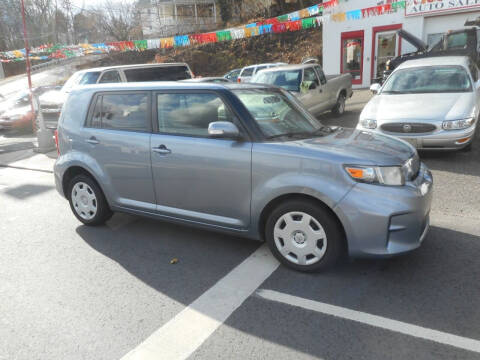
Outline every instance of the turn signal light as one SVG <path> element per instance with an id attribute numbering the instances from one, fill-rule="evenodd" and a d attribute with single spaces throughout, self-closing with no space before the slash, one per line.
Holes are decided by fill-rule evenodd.
<path id="1" fill-rule="evenodd" d="M 353 168 L 347 167 L 346 169 L 351 176 L 356 179 L 363 179 L 364 177 L 364 170 L 362 169 L 357 168 Z"/>

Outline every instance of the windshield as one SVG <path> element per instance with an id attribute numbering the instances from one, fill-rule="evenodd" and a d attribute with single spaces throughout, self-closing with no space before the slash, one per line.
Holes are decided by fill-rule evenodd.
<path id="1" fill-rule="evenodd" d="M 261 129 L 262 133 L 268 138 L 272 138 L 286 136 L 297 136 L 310 137 L 318 133 L 323 130 L 328 130 L 316 119 L 300 107 L 294 97 L 286 92 L 267 89 L 249 89 L 247 90 L 233 90 L 236 95 L 249 111 Z"/>
<path id="2" fill-rule="evenodd" d="M 275 85 L 283 88 L 288 91 L 300 91 L 300 84 L 302 75 L 300 70 L 293 70 L 291 71 L 284 71 L 266 72 L 258 74 L 254 79 L 254 82 Z"/>
<path id="3" fill-rule="evenodd" d="M 394 72 L 387 81 L 381 93 L 384 94 L 404 94 L 437 93 L 448 93 L 471 92 L 472 88 L 470 79 L 464 68 L 460 66 L 432 66 L 430 67 L 421 67 L 405 69 Z"/>

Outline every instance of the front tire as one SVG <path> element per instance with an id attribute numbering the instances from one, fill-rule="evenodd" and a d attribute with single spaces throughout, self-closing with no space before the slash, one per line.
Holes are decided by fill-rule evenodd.
<path id="1" fill-rule="evenodd" d="M 265 232 L 267 242 L 274 256 L 283 264 L 298 271 L 309 272 L 321 271 L 332 267 L 338 260 L 342 253 L 344 241 L 343 231 L 336 218 L 325 208 L 311 201 L 296 200 L 287 202 L 277 207 L 270 215 L 266 224 Z"/>
<path id="2" fill-rule="evenodd" d="M 338 97 L 337 102 L 335 106 L 332 110 L 332 113 L 337 117 L 342 115 L 345 113 L 346 101 L 346 97 L 342 92 Z"/>
<path id="3" fill-rule="evenodd" d="M 88 175 L 81 174 L 74 177 L 70 182 L 68 188 L 69 200 L 70 206 L 75 216 L 85 225 L 94 226 L 101 225 L 111 218 L 113 214 L 109 207 L 104 195 L 102 191 L 95 181 Z"/>

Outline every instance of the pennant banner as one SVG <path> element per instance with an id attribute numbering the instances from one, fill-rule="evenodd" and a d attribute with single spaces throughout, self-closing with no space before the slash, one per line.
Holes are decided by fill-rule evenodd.
<path id="1" fill-rule="evenodd" d="M 341 0 L 331 0 L 295 12 L 234 28 L 221 30 L 214 32 L 176 36 L 172 37 L 146 40 L 111 42 L 95 44 L 63 45 L 47 44 L 31 49 L 30 58 L 34 60 L 62 59 L 93 54 L 99 54 L 111 52 L 138 51 L 161 48 L 165 49 L 212 43 L 229 41 L 272 33 L 278 33 L 291 32 L 319 27 L 324 23 L 331 21 L 339 22 L 360 20 L 365 18 L 392 13 L 405 8 L 406 4 L 405 0 L 398 1 L 383 5 L 345 12 L 333 12 Z M 26 54 L 25 49 L 4 52 L 0 52 L 0 62 L 24 61 Z"/>

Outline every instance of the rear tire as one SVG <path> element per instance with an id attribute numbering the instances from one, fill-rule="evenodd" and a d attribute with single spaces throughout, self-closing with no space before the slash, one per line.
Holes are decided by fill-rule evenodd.
<path id="1" fill-rule="evenodd" d="M 295 270 L 305 272 L 316 272 L 330 268 L 338 261 L 343 251 L 345 240 L 343 230 L 335 217 L 325 208 L 312 201 L 300 200 L 292 200 L 278 206 L 269 216 L 265 228 L 265 237 L 272 253 L 281 263 Z"/>
<path id="2" fill-rule="evenodd" d="M 88 175 L 81 174 L 74 177 L 70 182 L 68 188 L 68 197 L 71 209 L 79 221 L 88 226 L 93 226 L 102 225 L 112 217 L 113 213 L 110 209 L 108 204 L 102 191 L 95 181 Z"/>
<path id="3" fill-rule="evenodd" d="M 342 115 L 345 113 L 346 101 L 346 97 L 342 92 L 338 97 L 337 102 L 335 106 L 332 110 L 332 113 L 337 117 Z"/>

